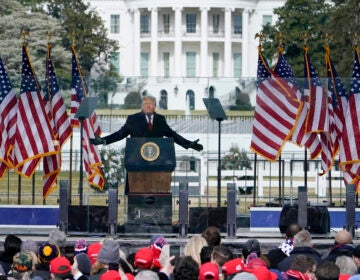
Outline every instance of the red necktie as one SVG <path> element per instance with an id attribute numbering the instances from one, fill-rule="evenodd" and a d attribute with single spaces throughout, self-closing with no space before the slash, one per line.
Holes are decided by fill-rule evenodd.
<path id="1" fill-rule="evenodd" d="M 148 118 L 149 119 L 148 124 L 149 131 L 151 132 L 153 128 L 152 119 L 150 115 Z"/>

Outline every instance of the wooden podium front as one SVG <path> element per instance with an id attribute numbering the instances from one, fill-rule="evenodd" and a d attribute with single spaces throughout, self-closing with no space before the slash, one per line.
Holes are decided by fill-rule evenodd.
<path id="1" fill-rule="evenodd" d="M 170 193 L 171 177 L 171 172 L 165 172 L 147 171 L 149 172 L 143 171 L 138 172 L 128 172 L 129 192 L 132 193 Z"/>
<path id="2" fill-rule="evenodd" d="M 127 141 L 125 151 L 125 166 L 127 170 L 127 177 L 129 188 L 129 193 L 170 193 L 171 179 L 171 175 L 175 168 L 176 163 L 175 158 L 175 150 L 173 140 L 172 138 L 127 138 Z"/>

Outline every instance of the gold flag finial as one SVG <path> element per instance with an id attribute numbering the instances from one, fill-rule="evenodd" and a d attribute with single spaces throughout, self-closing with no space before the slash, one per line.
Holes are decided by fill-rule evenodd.
<path id="1" fill-rule="evenodd" d="M 278 50 L 281 52 L 283 52 L 283 42 L 285 39 L 284 35 L 280 32 L 279 31 L 276 35 L 276 39 L 278 40 Z"/>
<path id="2" fill-rule="evenodd" d="M 73 46 L 75 46 L 75 38 L 76 36 L 75 31 L 72 31 L 70 36 L 71 36 L 70 40 L 71 40 Z"/>
<path id="3" fill-rule="evenodd" d="M 300 33 L 300 37 L 303 39 L 304 43 L 304 47 L 308 46 L 307 45 L 307 41 L 308 42 L 310 36 L 309 35 L 307 32 L 303 32 L 305 33 Z"/>
<path id="4" fill-rule="evenodd" d="M 356 32 L 352 35 L 353 43 L 354 47 L 357 47 L 358 45 L 359 38 L 359 34 Z"/>
<path id="5" fill-rule="evenodd" d="M 30 35 L 30 32 L 27 30 L 22 30 L 20 34 L 21 36 L 23 46 L 24 45 L 28 44 L 27 43 L 27 39 Z"/>
<path id="6" fill-rule="evenodd" d="M 263 40 L 265 36 L 262 32 L 257 33 L 255 35 L 255 39 L 259 38 L 259 47 L 263 46 L 262 45 Z"/>
<path id="7" fill-rule="evenodd" d="M 330 42 L 333 38 L 333 36 L 331 34 L 327 33 L 325 33 L 322 37 L 324 38 L 325 42 L 325 46 L 328 47 Z"/>
<path id="8" fill-rule="evenodd" d="M 46 34 L 48 43 L 50 43 L 53 33 L 51 31 L 47 31 Z"/>

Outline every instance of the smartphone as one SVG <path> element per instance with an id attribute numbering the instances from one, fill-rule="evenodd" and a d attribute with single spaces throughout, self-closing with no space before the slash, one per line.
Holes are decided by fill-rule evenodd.
<path id="1" fill-rule="evenodd" d="M 176 256 L 176 257 L 180 256 L 180 245 L 170 245 L 170 250 L 169 255 L 172 256 Z"/>

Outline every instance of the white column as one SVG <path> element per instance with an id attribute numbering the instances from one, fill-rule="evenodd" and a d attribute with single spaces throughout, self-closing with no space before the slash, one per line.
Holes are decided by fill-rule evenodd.
<path id="1" fill-rule="evenodd" d="M 231 14 L 233 10 L 232 8 L 227 8 L 225 9 L 224 22 L 225 29 L 224 42 L 224 77 L 231 77 L 232 73 L 232 43 L 231 39 L 232 31 L 232 20 Z"/>
<path id="2" fill-rule="evenodd" d="M 157 8 L 151 8 L 151 41 L 150 68 L 150 77 L 154 77 L 158 76 L 157 65 L 158 67 L 158 12 Z"/>
<path id="3" fill-rule="evenodd" d="M 249 32 L 246 31 L 249 30 L 249 10 L 247 9 L 243 11 L 242 18 L 242 77 L 248 77 L 249 73 L 248 72 L 249 67 L 248 66 L 248 60 L 249 54 L 248 56 L 249 40 Z"/>
<path id="4" fill-rule="evenodd" d="M 133 51 L 134 51 L 133 55 L 134 59 L 134 71 L 133 75 L 137 77 L 141 76 L 140 75 L 140 56 L 141 52 L 140 37 L 140 12 L 138 9 L 134 9 L 133 11 L 134 23 L 134 47 Z"/>
<path id="5" fill-rule="evenodd" d="M 200 7 L 201 15 L 201 35 L 200 56 L 200 76 L 203 77 L 208 77 L 208 68 L 207 64 L 208 60 L 208 12 L 209 8 L 207 7 L 202 7 L 201 9 Z"/>
<path id="6" fill-rule="evenodd" d="M 174 46 L 174 76 L 176 77 L 180 77 L 182 72 L 182 57 L 181 59 L 182 53 L 182 22 L 181 16 L 182 17 L 181 11 L 182 13 L 182 8 L 180 7 L 174 7 L 173 9 L 175 12 L 175 19 Z"/>

